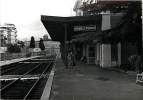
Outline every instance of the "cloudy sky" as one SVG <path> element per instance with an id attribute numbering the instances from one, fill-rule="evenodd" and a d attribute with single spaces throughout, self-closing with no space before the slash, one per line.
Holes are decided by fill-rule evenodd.
<path id="1" fill-rule="evenodd" d="M 18 31 L 18 39 L 30 39 L 31 36 L 35 36 L 36 39 L 42 38 L 43 34 L 48 34 L 48 33 L 45 29 L 40 20 L 40 16 L 42 15 L 59 16 L 70 16 L 74 15 L 73 9 L 74 5 L 74 4 L 76 0 L 0 0 L 0 22 L 1 24 L 6 23 L 10 23 L 15 24 Z"/>

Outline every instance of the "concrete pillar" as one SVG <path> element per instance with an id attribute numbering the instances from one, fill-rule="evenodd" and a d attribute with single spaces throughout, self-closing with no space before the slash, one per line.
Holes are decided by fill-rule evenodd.
<path id="1" fill-rule="evenodd" d="M 1 31 L 0 33 L 0 48 L 1 46 Z"/>
<path id="2" fill-rule="evenodd" d="M 97 43 L 96 48 L 96 64 L 99 65 L 100 63 L 100 43 Z"/>
<path id="3" fill-rule="evenodd" d="M 122 65 L 121 64 L 121 43 L 118 43 L 118 47 L 117 45 L 118 49 L 118 66 Z"/>
<path id="4" fill-rule="evenodd" d="M 100 57 L 99 55 L 100 62 L 99 60 L 99 65 L 102 66 L 102 44 L 100 44 L 99 47 L 99 51 L 100 51 L 99 53 Z"/>
<path id="5" fill-rule="evenodd" d="M 0 49 L 1 47 L 1 31 L 0 33 Z M 0 51 L 0 62 L 1 60 L 1 49 Z"/>
<path id="6" fill-rule="evenodd" d="M 2 60 L 1 57 L 1 52 L 0 55 L 0 62 Z"/>
<path id="7" fill-rule="evenodd" d="M 83 56 L 86 56 L 86 48 L 84 43 L 83 46 Z"/>
<path id="8" fill-rule="evenodd" d="M 86 57 L 88 57 L 88 54 L 89 50 L 88 52 L 89 45 L 86 45 Z"/>
<path id="9" fill-rule="evenodd" d="M 66 45 L 67 37 L 67 24 L 65 22 L 64 26 L 65 30 L 64 37 L 64 61 L 66 68 L 67 66 L 67 43 Z"/>
<path id="10" fill-rule="evenodd" d="M 88 51 L 89 45 L 87 45 L 86 48 L 86 52 L 87 64 L 89 64 L 89 58 L 88 60 L 89 54 L 88 56 L 89 52 L 89 49 Z"/>
<path id="11" fill-rule="evenodd" d="M 95 62 L 94 60 L 95 63 L 94 64 L 98 63 L 97 62 L 97 47 L 96 49 L 97 45 L 96 43 L 94 49 L 95 47 L 95 60 L 94 58 Z"/>
<path id="12" fill-rule="evenodd" d="M 102 50 L 101 51 L 102 55 L 101 60 L 101 67 L 105 68 L 106 67 L 111 67 L 111 45 L 109 44 L 102 44 L 101 46 Z"/>

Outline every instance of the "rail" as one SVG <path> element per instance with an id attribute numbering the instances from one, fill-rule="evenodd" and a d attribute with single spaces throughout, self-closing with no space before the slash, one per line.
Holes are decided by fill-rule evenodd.
<path id="1" fill-rule="evenodd" d="M 26 82 L 21 79 L 24 78 L 26 75 L 38 73 L 37 76 L 38 74 L 38 78 L 34 79 L 31 79 L 30 82 L 29 80 L 30 84 L 28 83 L 30 85 L 27 85 L 26 86 L 24 90 L 24 88 L 21 90 L 25 91 L 25 93 L 21 95 L 15 95 L 16 97 L 21 98 L 25 100 L 25 99 L 30 97 L 31 98 L 29 95 L 34 95 L 30 93 L 35 93 L 34 90 L 38 88 L 36 87 L 40 85 L 38 83 L 44 82 L 46 81 L 48 77 L 45 78 L 46 75 L 47 77 L 48 73 L 52 67 L 54 65 L 52 65 L 55 61 L 55 57 L 51 57 L 47 59 L 48 63 L 46 64 L 42 62 L 37 65 L 32 67 L 31 69 L 27 71 L 25 69 L 24 74 L 21 75 L 17 77 L 17 79 L 13 81 L 10 81 L 7 83 L 6 84 L 4 83 L 3 87 L 1 87 L 0 91 L 2 95 L 0 96 L 3 98 L 9 98 L 10 95 L 11 98 L 11 92 L 8 91 L 14 91 L 15 93 L 15 89 L 19 89 L 18 90 L 20 89 L 18 88 L 20 84 L 20 88 L 21 87 L 25 86 L 25 84 L 27 84 L 27 82 L 29 81 L 26 81 Z M 39 60 L 41 58 L 43 57 L 41 57 L 38 59 L 37 58 L 34 60 Z M 45 57 L 44 59 L 40 60 L 41 61 L 43 60 L 46 61 Z M 9 96 L 5 95 L 6 94 L 8 93 Z M 9 69 L 9 66 L 7 70 L 9 70 L 12 68 Z M 24 83 L 21 84 L 21 82 L 24 82 Z M 32 60 L 34 61 L 33 58 Z M 20 67 L 23 68 L 25 67 Z M 21 64 L 20 62 L 19 64 Z M 40 72 L 39 70 L 40 68 Z M 14 71 L 14 68 L 13 69 Z"/>
<path id="2" fill-rule="evenodd" d="M 44 75 L 44 74 L 50 66 L 51 64 L 51 63 L 47 66 L 49 67 L 46 67 L 42 73 L 39 78 L 34 84 L 26 95 L 23 100 L 27 99 L 30 94 L 36 85 Z"/>
<path id="3" fill-rule="evenodd" d="M 40 66 L 40 64 L 39 64 L 32 69 L 25 73 L 17 79 L 8 84 L 1 89 L 0 88 L 0 92 L 4 91 L 4 90 L 16 82 L 27 74 L 34 70 L 36 68 Z"/>

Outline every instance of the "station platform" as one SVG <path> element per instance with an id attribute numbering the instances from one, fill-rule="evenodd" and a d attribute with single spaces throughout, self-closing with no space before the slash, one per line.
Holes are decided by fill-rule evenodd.
<path id="1" fill-rule="evenodd" d="M 49 100 L 142 100 L 143 96 L 143 86 L 138 85 L 135 83 L 136 77 L 137 76 L 126 73 L 122 73 L 117 71 L 104 69 L 98 67 L 94 65 L 87 65 L 83 63 L 79 63 L 79 61 L 73 69 L 66 69 L 62 61 L 63 60 L 57 60 L 54 73 L 52 85 L 50 93 Z"/>

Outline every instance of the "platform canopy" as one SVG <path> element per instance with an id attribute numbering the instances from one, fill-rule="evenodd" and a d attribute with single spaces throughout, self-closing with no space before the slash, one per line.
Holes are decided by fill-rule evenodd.
<path id="1" fill-rule="evenodd" d="M 65 37 L 66 39 L 66 41 L 70 41 L 74 35 L 82 34 L 83 33 L 87 32 L 87 33 L 91 32 L 91 33 L 95 32 L 95 33 L 101 29 L 101 25 L 102 17 L 101 15 L 87 16 L 78 16 L 68 17 L 64 17 L 50 16 L 42 15 L 41 18 L 41 20 L 46 29 L 50 35 L 53 41 L 58 41 L 62 42 L 65 41 Z"/>

